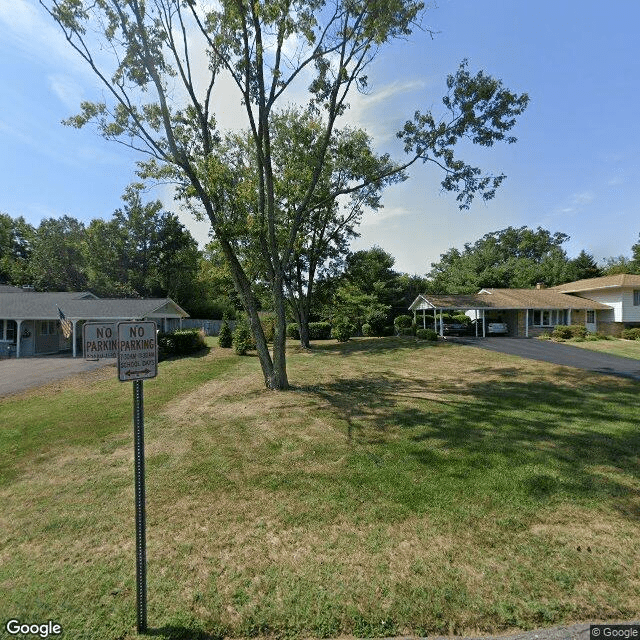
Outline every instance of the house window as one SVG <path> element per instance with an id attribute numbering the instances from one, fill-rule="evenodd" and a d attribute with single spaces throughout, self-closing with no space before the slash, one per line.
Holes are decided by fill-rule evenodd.
<path id="1" fill-rule="evenodd" d="M 57 321 L 42 321 L 40 328 L 40 335 L 44 336 L 51 335 L 55 335 L 57 332 Z"/>
<path id="2" fill-rule="evenodd" d="M 566 324 L 566 310 L 555 309 L 545 310 L 534 309 L 529 311 L 529 322 L 530 326 L 549 327 L 559 324 Z"/>
<path id="3" fill-rule="evenodd" d="M 587 310 L 586 315 L 586 322 L 590 324 L 594 324 L 595 322 L 595 311 L 593 310 Z"/>
<path id="4" fill-rule="evenodd" d="M 6 323 L 6 327 L 5 340 L 15 343 L 16 329 L 16 322 L 13 320 L 7 320 Z"/>
<path id="5" fill-rule="evenodd" d="M 640 290 L 634 290 L 633 293 L 633 305 L 636 306 L 640 306 Z"/>

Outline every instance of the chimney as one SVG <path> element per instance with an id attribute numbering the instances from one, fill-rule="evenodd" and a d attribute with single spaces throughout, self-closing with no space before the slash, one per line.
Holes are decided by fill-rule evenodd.
<path id="1" fill-rule="evenodd" d="M 545 283 L 541 282 L 537 282 L 539 283 L 536 283 L 536 289 L 539 290 L 546 289 L 546 287 Z"/>

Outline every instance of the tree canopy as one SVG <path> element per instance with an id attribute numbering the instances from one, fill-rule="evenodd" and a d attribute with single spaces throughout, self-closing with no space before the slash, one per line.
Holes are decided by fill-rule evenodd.
<path id="1" fill-rule="evenodd" d="M 67 121 L 77 128 L 93 121 L 103 136 L 136 149 L 146 156 L 139 173 L 142 177 L 173 180 L 188 207 L 209 220 L 251 324 L 265 381 L 268 388 L 281 389 L 288 387 L 285 352 L 286 304 L 285 287 L 306 225 L 317 209 L 339 116 L 346 110 L 350 91 L 367 87 L 366 69 L 382 47 L 411 34 L 424 8 L 422 2 L 411 0 L 376 1 L 366 0 L 266 0 L 250 3 L 243 0 L 222 0 L 206 8 L 193 0 L 91 0 L 40 0 L 69 42 L 103 82 L 108 96 L 101 102 L 82 102 L 81 113 Z M 453 149 L 465 137 L 483 146 L 516 140 L 507 134 L 528 103 L 528 96 L 514 94 L 483 72 L 471 75 L 465 62 L 448 80 L 448 94 L 443 101 L 448 115 L 442 118 L 418 111 L 398 135 L 404 142 L 407 159 L 377 168 L 378 173 L 331 186 L 322 199 L 328 202 L 402 171 L 416 161 L 432 162 L 443 170 L 443 189 L 456 192 L 461 207 L 467 207 L 476 194 L 490 199 L 504 177 L 488 175 L 458 158 Z M 292 89 L 304 79 L 308 83 L 306 113 L 313 115 L 317 130 L 310 142 L 293 199 L 282 196 L 273 144 L 277 119 Z M 245 154 L 236 134 L 218 131 L 212 101 L 220 76 L 230 77 L 238 90 L 238 101 L 248 120 L 250 153 Z M 249 238 L 270 288 L 276 322 L 272 357 L 258 317 L 258 302 L 237 247 L 241 237 Z M 197 71 L 204 56 L 208 70 L 204 76 Z"/>
<path id="2" fill-rule="evenodd" d="M 462 251 L 452 248 L 440 256 L 440 261 L 433 264 L 428 276 L 431 293 L 473 293 L 484 287 L 505 288 L 530 288 L 540 281 L 550 286 L 573 280 L 575 272 L 562 246 L 570 237 L 560 232 L 552 233 L 538 226 L 535 231 L 524 226 L 519 228 L 509 227 L 503 230 L 486 234 L 473 244 L 467 243 Z"/>

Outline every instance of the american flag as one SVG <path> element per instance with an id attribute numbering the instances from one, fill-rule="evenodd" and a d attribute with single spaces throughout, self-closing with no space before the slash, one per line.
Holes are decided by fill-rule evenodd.
<path id="1" fill-rule="evenodd" d="M 73 325 L 71 321 L 67 319 L 65 315 L 59 307 L 58 308 L 59 314 L 61 327 L 62 329 L 63 335 L 65 339 L 69 339 L 72 333 L 73 329 Z"/>

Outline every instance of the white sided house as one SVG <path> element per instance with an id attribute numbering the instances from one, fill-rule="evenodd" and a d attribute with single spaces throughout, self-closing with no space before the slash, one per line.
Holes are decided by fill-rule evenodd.
<path id="1" fill-rule="evenodd" d="M 101 299 L 89 292 L 35 292 L 31 289 L 0 285 L 0 356 L 21 357 L 36 356 L 68 351 L 75 357 L 82 354 L 82 325 L 86 322 L 111 322 L 145 320 L 154 320 L 161 331 L 166 330 L 170 322 L 188 317 L 187 312 L 169 298 L 159 299 Z M 66 339 L 61 326 L 60 311 L 71 326 L 71 335 Z"/>
<path id="2" fill-rule="evenodd" d="M 443 335 L 442 312 L 464 311 L 473 318 L 483 319 L 482 327 L 491 322 L 503 322 L 508 324 L 509 336 L 529 337 L 553 330 L 558 325 L 582 324 L 590 331 L 619 336 L 624 328 L 640 327 L 640 275 L 621 274 L 611 276 L 582 280 L 549 288 L 540 285 L 535 289 L 505 289 L 485 288 L 476 294 L 460 295 L 439 295 L 423 294 L 417 297 L 410 307 L 414 314 L 417 326 L 433 328 Z"/>

